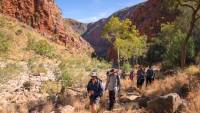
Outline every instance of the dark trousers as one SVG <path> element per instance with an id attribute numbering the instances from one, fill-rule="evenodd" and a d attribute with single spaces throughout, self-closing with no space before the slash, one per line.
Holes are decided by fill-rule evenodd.
<path id="1" fill-rule="evenodd" d="M 146 88 L 147 86 L 147 85 L 152 83 L 152 78 L 146 78 Z"/>
<path id="2" fill-rule="evenodd" d="M 110 110 L 113 109 L 114 105 L 115 101 L 116 102 L 115 98 L 116 96 L 116 92 L 114 91 L 109 91 L 109 108 Z"/>

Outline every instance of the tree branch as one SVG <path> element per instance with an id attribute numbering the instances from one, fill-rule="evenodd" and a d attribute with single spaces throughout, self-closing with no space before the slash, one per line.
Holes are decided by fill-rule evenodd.
<path id="1" fill-rule="evenodd" d="M 197 15 L 196 20 L 198 21 L 200 19 L 200 15 Z"/>
<path id="2" fill-rule="evenodd" d="M 200 31 L 200 29 L 197 25 L 193 26 L 199 31 Z"/>
<path id="3" fill-rule="evenodd" d="M 192 6 L 188 4 L 184 3 L 183 3 L 179 0 L 178 1 L 179 5 L 182 6 L 190 8 L 194 11 L 195 11 L 195 8 Z"/>

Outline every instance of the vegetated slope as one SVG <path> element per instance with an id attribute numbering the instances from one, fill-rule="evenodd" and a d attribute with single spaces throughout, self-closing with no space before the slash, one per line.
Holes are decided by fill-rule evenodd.
<path id="1" fill-rule="evenodd" d="M 89 78 L 89 74 L 93 69 L 98 67 L 98 71 L 101 72 L 106 69 L 110 67 L 106 62 L 99 62 L 98 60 L 90 58 L 90 51 L 87 49 L 82 49 L 79 53 L 71 51 L 73 50 L 72 46 L 69 51 L 63 46 L 55 43 L 49 40 L 43 36 L 31 27 L 23 23 L 21 23 L 16 19 L 0 15 L 0 79 L 0 113 L 13 113 L 42 112 L 49 113 L 53 111 L 53 106 L 48 105 L 47 97 L 52 96 L 59 92 L 61 85 L 59 81 L 62 78 L 67 81 L 66 86 L 75 84 L 79 86 L 84 84 L 85 85 Z M 43 105 L 47 106 L 42 109 L 34 109 L 38 107 Z M 43 111 L 48 110 L 50 111 Z"/>
<path id="2" fill-rule="evenodd" d="M 148 36 L 148 39 L 152 39 L 151 38 L 156 36 L 160 31 L 160 25 L 167 22 L 172 21 L 175 19 L 175 14 L 169 12 L 163 9 L 163 8 L 161 5 L 162 1 L 160 0 L 148 0 L 148 1 L 134 6 L 123 9 L 115 13 L 109 17 L 104 19 L 102 19 L 94 23 L 90 23 L 87 30 L 83 36 L 95 49 L 98 55 L 99 54 L 105 54 L 108 47 L 109 47 L 109 43 L 104 39 L 101 36 L 101 34 L 105 25 L 110 18 L 110 17 L 115 16 L 116 16 L 122 19 L 126 19 L 127 18 L 131 20 L 136 26 L 140 33 Z"/>
<path id="3" fill-rule="evenodd" d="M 54 0 L 1 0 L 0 7 L 0 13 L 4 14 L 5 15 L 13 17 L 17 19 L 22 22 L 26 23 L 28 25 L 32 26 L 32 27 L 37 29 L 39 32 L 45 36 L 49 36 L 53 41 L 60 42 L 64 42 L 63 44 L 75 47 L 78 49 L 85 47 L 89 46 L 88 45 L 80 36 L 69 27 L 65 27 L 64 22 L 64 18 L 62 17 L 62 13 L 59 8 L 56 4 Z"/>

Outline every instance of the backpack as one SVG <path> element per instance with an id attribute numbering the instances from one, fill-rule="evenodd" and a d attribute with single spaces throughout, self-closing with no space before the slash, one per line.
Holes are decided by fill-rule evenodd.
<path id="1" fill-rule="evenodd" d="M 100 98 L 103 94 L 104 89 L 102 80 L 98 78 L 98 86 L 97 86 L 100 91 L 99 94 Z"/>
<path id="2" fill-rule="evenodd" d="M 139 70 L 137 73 L 138 77 L 138 79 L 145 79 L 145 74 L 143 70 Z"/>
<path id="3" fill-rule="evenodd" d="M 153 78 L 154 76 L 154 71 L 152 69 L 148 69 L 147 72 L 147 78 Z"/>
<path id="4" fill-rule="evenodd" d="M 104 89 L 103 84 L 101 79 L 97 78 L 97 84 L 96 88 L 98 89 L 98 96 L 100 96 L 100 98 L 103 94 Z M 91 82 L 92 84 L 92 80 L 90 80 L 87 86 L 87 91 L 90 87 Z"/>
<path id="5" fill-rule="evenodd" d="M 120 87 L 121 85 L 120 81 L 120 77 L 121 76 L 117 75 L 117 86 Z M 111 75 L 111 74 L 107 76 L 109 76 L 109 80 Z"/>

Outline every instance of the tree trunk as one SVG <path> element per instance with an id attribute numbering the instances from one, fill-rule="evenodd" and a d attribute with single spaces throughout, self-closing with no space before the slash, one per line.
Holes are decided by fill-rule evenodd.
<path id="1" fill-rule="evenodd" d="M 185 45 L 185 41 L 182 45 L 182 46 L 181 50 L 182 48 L 181 55 L 181 68 L 184 68 L 186 64 L 186 60 L 187 52 L 187 42 Z"/>
<path id="2" fill-rule="evenodd" d="M 199 18 L 198 16 L 197 18 L 198 14 L 198 13 L 200 9 L 200 3 L 199 1 L 196 8 L 192 6 L 191 6 L 188 4 L 184 4 L 179 1 L 181 0 L 177 1 L 179 2 L 179 5 L 187 7 L 192 9 L 193 13 L 192 11 L 192 15 L 190 23 L 189 29 L 187 33 L 187 35 L 181 46 L 182 47 L 181 50 L 182 48 L 181 53 L 181 60 L 180 58 L 181 62 L 181 68 L 184 68 L 186 63 L 187 53 L 187 44 L 189 40 L 190 36 L 191 37 L 193 30 L 194 27 L 196 22 Z"/>

